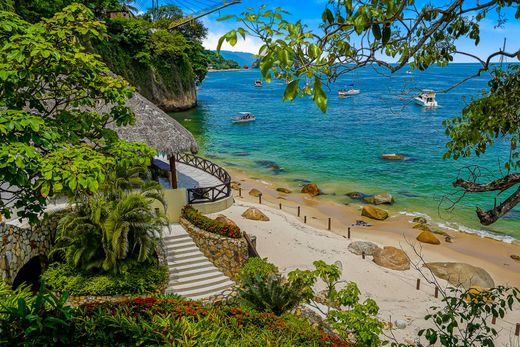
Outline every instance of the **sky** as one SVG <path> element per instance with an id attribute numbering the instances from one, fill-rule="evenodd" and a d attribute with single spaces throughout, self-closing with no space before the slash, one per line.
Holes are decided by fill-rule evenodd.
<path id="1" fill-rule="evenodd" d="M 327 0 L 242 0 L 241 4 L 236 4 L 204 17 L 200 19 L 208 29 L 208 35 L 203 43 L 206 49 L 215 50 L 220 37 L 230 30 L 235 29 L 239 24 L 232 20 L 222 22 L 216 21 L 219 17 L 230 14 L 241 14 L 248 6 L 256 9 L 265 4 L 273 8 L 279 6 L 291 13 L 289 18 L 293 21 L 300 20 L 313 30 L 318 31 L 318 27 L 321 22 L 321 15 L 327 3 Z M 481 22 L 481 41 L 477 49 L 471 40 L 466 39 L 456 43 L 459 49 L 478 53 L 479 56 L 486 56 L 502 47 L 504 38 L 507 38 L 506 51 L 513 51 L 520 48 L 520 20 L 514 20 L 514 11 L 510 10 L 506 15 L 509 20 L 502 29 L 495 27 L 497 17 L 495 12 Z M 224 44 L 222 49 L 256 54 L 262 43 L 254 37 L 247 37 L 245 41 L 241 39 L 234 47 Z M 187 12 L 189 7 L 194 11 L 204 6 L 203 4 L 218 3 L 218 0 L 161 0 L 161 2 L 184 6 Z M 455 57 L 455 62 L 475 62 L 469 58 L 462 56 Z M 447 2 L 447 0 L 442 1 L 434 0 L 436 6 Z M 424 0 L 417 0 L 416 4 L 420 5 L 428 2 Z"/>

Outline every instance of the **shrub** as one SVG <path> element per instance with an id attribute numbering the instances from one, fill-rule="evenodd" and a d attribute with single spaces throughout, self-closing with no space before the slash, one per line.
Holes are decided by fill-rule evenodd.
<path id="1" fill-rule="evenodd" d="M 182 212 L 182 216 L 191 223 L 197 227 L 205 231 L 232 238 L 239 238 L 242 236 L 240 228 L 222 223 L 207 217 L 203 215 L 198 211 L 192 207 L 188 205 L 183 208 Z"/>
<path id="2" fill-rule="evenodd" d="M 49 267 L 42 275 L 42 280 L 47 283 L 49 289 L 61 293 L 67 292 L 72 295 L 106 295 L 129 294 L 140 294 L 153 292 L 160 288 L 166 281 L 168 277 L 168 270 L 164 267 L 160 267 L 150 264 L 136 264 L 125 272 L 116 275 L 111 273 L 101 274 L 96 274 L 79 270 L 68 264 L 58 263 L 53 263 Z"/>
<path id="3" fill-rule="evenodd" d="M 279 270 L 274 264 L 268 262 L 266 258 L 254 257 L 250 257 L 243 266 L 240 271 L 240 281 L 243 282 L 250 278 L 257 276 L 260 276 L 266 279 L 268 276 L 278 274 Z"/>
<path id="4" fill-rule="evenodd" d="M 28 286 L 22 285 L 14 290 L 2 280 L 0 280 L 0 318 L 4 317 L 4 312 L 18 305 L 19 300 L 23 300 L 30 305 L 34 299 L 31 291 Z"/>

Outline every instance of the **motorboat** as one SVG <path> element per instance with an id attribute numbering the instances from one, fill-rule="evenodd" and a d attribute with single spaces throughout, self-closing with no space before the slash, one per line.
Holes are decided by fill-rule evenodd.
<path id="1" fill-rule="evenodd" d="M 252 122 L 256 120 L 256 116 L 255 116 L 250 112 L 239 112 L 237 116 L 232 118 L 232 122 L 235 123 L 243 123 Z"/>
<path id="2" fill-rule="evenodd" d="M 425 89 L 423 90 L 422 90 L 418 96 L 414 97 L 415 102 L 420 105 L 426 107 L 435 107 L 439 106 L 435 98 L 436 94 L 433 90 Z"/>
<path id="3" fill-rule="evenodd" d="M 342 89 L 338 91 L 338 95 L 343 97 L 346 96 L 350 96 L 360 94 L 360 89 L 354 89 L 354 84 L 350 84 L 349 87 L 351 88 L 347 89 Z"/>
<path id="4" fill-rule="evenodd" d="M 407 70 L 406 73 L 407 74 L 412 75 L 412 71 L 411 70 Z"/>
<path id="5" fill-rule="evenodd" d="M 254 86 L 257 87 L 262 87 L 263 84 L 261 80 L 256 80 Z"/>

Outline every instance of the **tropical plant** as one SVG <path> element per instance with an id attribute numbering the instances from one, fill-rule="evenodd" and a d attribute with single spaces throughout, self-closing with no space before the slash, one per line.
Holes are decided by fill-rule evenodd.
<path id="1" fill-rule="evenodd" d="M 7 284 L 2 280 L 0 280 L 0 319 L 4 318 L 4 312 L 7 310 L 17 306 L 19 300 L 23 300 L 30 305 L 34 299 L 33 294 L 28 286 L 23 284 L 14 290 Z"/>
<path id="2" fill-rule="evenodd" d="M 214 233 L 220 235 L 232 238 L 241 238 L 242 234 L 240 228 L 236 226 L 226 224 L 215 220 L 210 218 L 203 215 L 197 210 L 191 206 L 188 205 L 183 208 L 182 213 L 182 217 L 190 222 L 197 227 L 208 232 Z"/>
<path id="3" fill-rule="evenodd" d="M 259 276 L 262 278 L 266 278 L 271 275 L 275 275 L 279 273 L 279 270 L 277 266 L 269 262 L 268 262 L 267 258 L 254 257 L 250 257 L 242 267 L 239 274 L 240 280 L 242 283 L 247 280 L 254 277 Z"/>

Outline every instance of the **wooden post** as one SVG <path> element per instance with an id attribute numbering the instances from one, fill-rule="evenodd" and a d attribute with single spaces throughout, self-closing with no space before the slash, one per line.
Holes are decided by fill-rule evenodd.
<path id="1" fill-rule="evenodd" d="M 417 279 L 416 288 L 416 290 L 420 290 L 420 279 Z"/>
<path id="2" fill-rule="evenodd" d="M 496 319 L 497 317 L 493 315 L 492 318 L 491 324 L 492 323 L 494 326 L 496 323 Z"/>
<path id="3" fill-rule="evenodd" d="M 331 218 L 328 218 L 328 230 L 331 230 Z"/>
<path id="4" fill-rule="evenodd" d="M 282 207 L 282 204 L 280 202 L 279 204 L 279 208 L 281 211 Z"/>
<path id="5" fill-rule="evenodd" d="M 239 188 L 239 197 L 242 197 L 242 188 Z"/>
<path id="6" fill-rule="evenodd" d="M 262 194 L 259 194 L 259 204 L 262 204 Z"/>
<path id="7" fill-rule="evenodd" d="M 520 336 L 520 323 L 517 323 L 516 325 L 515 336 Z"/>
<path id="8" fill-rule="evenodd" d="M 434 297 L 437 298 L 438 298 L 439 290 L 439 289 L 436 285 L 435 290 Z"/>
<path id="9" fill-rule="evenodd" d="M 298 206 L 297 211 L 297 216 L 300 217 L 301 208 L 302 207 Z"/>
<path id="10" fill-rule="evenodd" d="M 175 155 L 173 155 L 169 157 L 170 171 L 170 178 L 171 188 L 173 189 L 177 189 L 178 187 L 177 183 L 177 179 L 175 159 Z"/>
<path id="11" fill-rule="evenodd" d="M 362 259 L 365 259 L 365 253 L 363 250 L 362 255 Z"/>
<path id="12" fill-rule="evenodd" d="M 351 229 L 352 228 L 348 227 L 348 236 L 347 234 L 349 240 L 351 237 Z"/>
<path id="13" fill-rule="evenodd" d="M 307 221 L 307 216 L 304 216 L 304 223 L 308 222 Z"/>

